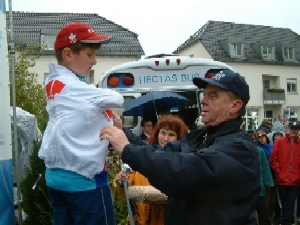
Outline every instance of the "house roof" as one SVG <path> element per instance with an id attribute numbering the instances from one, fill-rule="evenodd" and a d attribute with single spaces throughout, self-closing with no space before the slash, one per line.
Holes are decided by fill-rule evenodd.
<path id="1" fill-rule="evenodd" d="M 144 55 L 143 49 L 138 39 L 138 35 L 135 33 L 96 14 L 80 13 L 45 13 L 23 12 L 12 12 L 14 42 L 15 46 L 19 46 L 22 48 L 26 47 L 28 43 L 32 43 L 34 45 L 41 43 L 41 31 L 46 30 L 59 30 L 68 23 L 75 22 L 80 22 L 88 24 L 98 33 L 111 36 L 111 40 L 110 44 L 102 46 L 98 53 L 102 55 L 137 55 L 139 56 Z M 9 13 L 6 13 L 6 26 L 10 28 L 9 19 Z M 48 53 L 54 53 L 53 49 L 48 51 Z"/>
<path id="2" fill-rule="evenodd" d="M 297 62 L 293 62 L 292 64 L 299 64 L 300 58 L 300 37 L 298 34 L 287 28 L 276 28 L 269 26 L 242 24 L 238 24 L 231 22 L 213 21 L 209 21 L 204 25 L 187 40 L 176 49 L 173 53 L 176 54 L 195 43 L 200 41 L 213 59 L 221 61 L 242 61 L 271 63 L 279 63 L 284 61 L 282 57 L 279 53 L 280 49 L 279 47 L 286 45 L 293 46 L 295 49 L 295 58 Z M 228 53 L 222 46 L 220 42 L 231 39 L 230 38 L 242 40 L 244 45 L 244 59 L 231 59 Z M 276 62 L 272 61 L 268 62 L 262 59 L 261 55 L 257 52 L 253 46 L 254 44 L 273 43 L 276 50 Z"/>

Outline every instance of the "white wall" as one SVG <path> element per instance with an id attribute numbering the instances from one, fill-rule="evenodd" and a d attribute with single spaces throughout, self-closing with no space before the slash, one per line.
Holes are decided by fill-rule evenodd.
<path id="1" fill-rule="evenodd" d="M 277 88 L 284 89 L 286 90 L 287 86 L 287 78 L 297 78 L 298 93 L 300 89 L 300 67 L 294 66 L 270 65 L 262 65 L 250 63 L 226 63 L 231 66 L 239 73 L 244 76 L 246 80 L 249 85 L 250 91 L 250 100 L 246 107 L 254 107 L 258 106 L 262 108 L 259 111 L 259 115 L 260 121 L 264 116 L 264 110 L 273 110 L 275 117 L 278 115 L 282 115 L 282 108 L 292 107 L 291 106 L 300 108 L 299 94 L 297 95 L 290 95 L 285 92 L 285 96 L 286 102 L 285 104 L 271 106 L 263 104 L 263 75 L 273 76 L 278 77 L 279 83 L 273 84 L 277 86 Z"/>
<path id="2" fill-rule="evenodd" d="M 97 64 L 92 68 L 94 71 L 94 83 L 97 84 L 100 78 L 106 70 L 107 70 L 114 66 L 118 65 L 122 63 L 131 61 L 138 60 L 138 58 L 133 56 L 131 57 L 111 56 L 98 56 L 97 59 Z M 36 60 L 36 66 L 31 68 L 30 67 L 30 71 L 37 73 L 39 76 L 38 82 L 41 83 L 45 82 L 44 81 L 44 73 L 48 73 L 49 71 L 49 66 L 48 66 L 50 62 L 56 62 L 56 58 L 53 56 L 41 56 L 40 58 Z"/>
<path id="3" fill-rule="evenodd" d="M 196 58 L 207 58 L 212 59 L 211 55 L 209 54 L 200 41 L 198 41 L 196 42 L 187 48 L 181 51 L 179 55 L 190 56 L 188 55 L 193 55 L 195 59 Z"/>

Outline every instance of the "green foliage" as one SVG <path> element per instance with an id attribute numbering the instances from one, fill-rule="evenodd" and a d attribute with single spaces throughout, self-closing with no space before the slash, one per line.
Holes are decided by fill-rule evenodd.
<path id="1" fill-rule="evenodd" d="M 20 188 L 22 195 L 23 201 L 22 208 L 26 215 L 25 220 L 23 223 L 25 225 L 48 225 L 53 224 L 53 217 L 51 209 L 50 202 L 47 190 L 45 179 L 45 168 L 43 160 L 38 157 L 38 152 L 41 144 L 40 140 L 39 142 L 34 141 L 33 146 L 33 150 L 29 160 L 31 169 L 29 168 L 25 168 L 25 172 L 26 178 L 20 183 Z M 34 189 L 33 188 L 34 185 L 36 185 Z"/>
<path id="2" fill-rule="evenodd" d="M 115 213 L 116 221 L 116 225 L 124 225 L 126 224 L 126 220 L 128 213 L 126 199 L 119 195 L 118 193 L 113 186 L 113 182 L 115 177 L 121 169 L 121 163 L 115 151 L 108 153 L 107 160 L 107 165 L 109 170 L 108 177 L 109 183 L 113 198 L 114 204 Z"/>
<path id="3" fill-rule="evenodd" d="M 285 92 L 285 89 L 284 89 L 271 88 L 267 89 L 267 92 Z"/>
<path id="4" fill-rule="evenodd" d="M 47 122 L 46 102 L 46 98 L 43 84 L 38 84 L 38 74 L 29 70 L 36 65 L 36 61 L 41 53 L 41 45 L 32 46 L 30 43 L 24 50 L 21 50 L 19 46 L 15 48 L 16 54 L 14 70 L 15 70 L 15 91 L 16 105 L 26 111 L 36 116 L 38 124 L 38 126 L 42 132 L 44 131 L 46 120 Z M 12 72 L 10 66 L 10 75 Z M 12 87 L 11 90 L 12 93 Z"/>

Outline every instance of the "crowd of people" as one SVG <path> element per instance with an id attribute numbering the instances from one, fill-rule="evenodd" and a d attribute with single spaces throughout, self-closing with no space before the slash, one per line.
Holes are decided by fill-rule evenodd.
<path id="1" fill-rule="evenodd" d="M 129 185 L 153 186 L 168 197 L 166 205 L 153 205 L 140 202 L 135 203 L 136 209 L 133 223 L 140 225 L 164 224 L 169 225 L 197 224 L 214 225 L 269 225 L 274 224 L 291 225 L 295 223 L 294 211 L 296 201 L 300 202 L 300 153 L 299 124 L 290 123 L 285 131 L 274 130 L 270 121 L 264 119 L 258 129 L 245 132 L 241 127 L 247 104 L 250 98 L 249 87 L 243 76 L 231 70 L 210 69 L 209 73 L 215 74 L 210 78 L 194 77 L 193 84 L 204 90 L 201 102 L 201 116 L 197 119 L 194 130 L 190 130 L 178 116 L 167 114 L 160 117 L 155 125 L 151 120 L 143 119 L 141 136 L 136 135 L 122 125 L 125 120 L 114 113 L 111 108 L 123 106 L 123 97 L 118 93 L 108 89 L 95 88 L 82 82 L 96 62 L 95 55 L 102 45 L 109 43 L 110 37 L 97 34 L 90 26 L 80 23 L 72 23 L 65 26 L 57 35 L 54 46 L 56 52 L 57 64 L 50 64 L 50 73 L 45 83 L 49 121 L 43 137 L 39 157 L 44 160 L 46 168 L 45 176 L 54 216 L 54 225 L 74 224 L 105 225 L 115 225 L 115 219 L 113 203 L 108 183 L 105 156 L 110 143 L 124 163 L 128 164 L 133 171 L 129 174 L 121 172 L 115 177 L 114 186 L 122 196 L 125 196 L 123 184 L 127 181 Z M 297 207 L 297 217 L 300 218 L 300 207 Z"/>

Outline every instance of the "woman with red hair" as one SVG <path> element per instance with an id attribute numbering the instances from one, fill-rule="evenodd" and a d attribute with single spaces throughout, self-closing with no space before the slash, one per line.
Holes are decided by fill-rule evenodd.
<path id="1" fill-rule="evenodd" d="M 149 144 L 153 145 L 159 150 L 163 150 L 163 147 L 169 142 L 175 141 L 186 134 L 188 132 L 188 128 L 182 120 L 178 117 L 171 114 L 163 115 L 156 124 L 148 140 Z M 136 212 L 134 216 L 135 224 L 142 225 L 163 225 L 164 223 L 165 205 L 154 205 L 148 204 L 141 202 L 135 202 Z M 113 184 L 116 189 L 121 196 L 125 197 L 125 195 L 123 187 L 118 185 L 121 182 L 128 181 L 130 186 L 150 186 L 148 179 L 138 172 L 131 172 L 129 175 L 125 174 L 121 171 L 116 177 Z M 139 144 L 143 144 L 138 138 L 137 136 L 133 135 L 134 142 L 139 142 Z M 127 224 L 129 224 L 129 220 L 127 217 Z"/>

